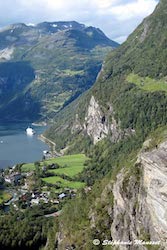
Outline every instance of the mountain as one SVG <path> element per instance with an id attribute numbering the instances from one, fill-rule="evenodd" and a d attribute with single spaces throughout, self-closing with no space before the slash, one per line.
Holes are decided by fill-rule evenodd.
<path id="1" fill-rule="evenodd" d="M 166 78 L 167 66 L 166 64 L 167 54 L 165 49 L 166 45 L 166 13 L 161 6 L 166 5 L 162 0 L 153 14 L 142 22 L 139 26 L 129 37 L 125 43 L 116 50 L 110 53 L 107 57 L 95 84 L 91 89 L 80 98 L 65 109 L 55 118 L 55 124 L 47 134 L 53 141 L 56 137 L 57 147 L 63 147 L 74 142 L 75 133 L 77 138 L 87 135 L 91 140 L 94 143 L 110 134 L 113 141 L 117 141 L 124 134 L 131 134 L 135 131 L 145 137 L 150 130 L 154 129 L 160 124 L 166 124 Z M 63 130 L 62 126 L 63 120 L 66 125 L 65 129 L 66 137 L 66 141 L 63 146 L 59 144 L 59 136 L 62 144 Z M 67 135 L 67 128 L 69 132 Z"/>
<path id="2" fill-rule="evenodd" d="M 0 30 L 0 96 L 1 100 L 0 111 L 0 117 L 9 120 L 21 120 L 52 119 L 57 111 L 68 104 L 93 84 L 100 69 L 102 61 L 105 55 L 111 50 L 119 46 L 117 43 L 112 41 L 99 29 L 92 27 L 87 27 L 74 21 L 70 22 L 46 22 L 35 25 L 28 25 L 21 23 L 11 25 Z"/>
<path id="3" fill-rule="evenodd" d="M 129 250 L 146 249 L 166 249 L 167 227 L 166 209 L 167 203 L 166 195 L 167 191 L 166 187 L 167 139 L 167 58 L 166 42 L 167 36 L 167 4 L 166 0 L 161 0 L 152 14 L 144 20 L 122 45 L 107 56 L 95 84 L 85 93 L 56 115 L 54 125 L 44 134 L 55 142 L 57 149 L 67 153 L 84 151 L 90 158 L 88 165 L 78 179 L 85 181 L 90 188 L 86 190 L 82 190 L 75 199 L 66 205 L 59 220 L 59 227 L 55 227 L 57 231 L 55 237 L 57 241 L 56 245 L 57 249 L 112 249 Z"/>

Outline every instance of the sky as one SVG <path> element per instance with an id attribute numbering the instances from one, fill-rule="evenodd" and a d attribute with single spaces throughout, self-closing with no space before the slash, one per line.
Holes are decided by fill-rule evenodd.
<path id="1" fill-rule="evenodd" d="M 154 9 L 158 2 L 158 0 L 4 0 L 0 0 L 0 27 L 6 26 L 10 24 L 22 22 L 28 24 L 32 23 L 35 24 L 45 21 L 77 21 L 84 24 L 88 26 L 93 26 L 99 28 L 110 38 L 120 43 L 126 40 L 127 36 L 138 26 L 145 17 L 152 13 Z"/>

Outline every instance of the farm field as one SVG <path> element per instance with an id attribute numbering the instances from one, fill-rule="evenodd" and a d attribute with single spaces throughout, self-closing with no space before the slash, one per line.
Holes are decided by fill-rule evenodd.
<path id="1" fill-rule="evenodd" d="M 85 183 L 81 182 L 69 181 L 58 176 L 52 176 L 50 177 L 42 178 L 43 181 L 50 184 L 58 184 L 61 186 L 59 187 L 65 188 L 69 188 L 76 189 L 83 188 L 85 185 Z"/>
<path id="2" fill-rule="evenodd" d="M 46 161 L 43 162 L 45 162 L 49 165 L 50 164 L 56 163 L 60 165 L 61 166 L 69 165 L 67 166 L 71 167 L 76 166 L 83 165 L 84 163 L 88 158 L 83 154 L 76 154 L 74 155 L 67 155 L 59 157 L 52 159 L 50 159 Z"/>
<path id="3" fill-rule="evenodd" d="M 67 155 L 60 157 L 54 158 L 40 162 L 40 166 L 46 166 L 51 165 L 57 163 L 60 167 L 56 169 L 52 169 L 48 170 L 48 172 L 53 174 L 56 176 L 52 176 L 43 178 L 41 179 L 48 184 L 56 184 L 60 186 L 60 188 L 69 188 L 76 189 L 81 188 L 85 186 L 85 183 L 76 181 L 69 180 L 64 177 L 63 179 L 60 175 L 64 175 L 73 178 L 83 171 L 85 162 L 88 158 L 83 154 L 77 154 L 75 155 Z M 21 167 L 23 172 L 28 172 L 36 169 L 34 163 L 30 163 L 29 164 L 25 164 Z"/>
<path id="4" fill-rule="evenodd" d="M 64 174 L 65 175 L 70 177 L 74 177 L 75 176 L 81 172 L 82 172 L 84 166 L 82 165 L 77 165 L 79 166 L 64 167 L 58 169 L 50 170 L 48 171 L 51 173 L 57 174 L 60 175 Z"/>
<path id="5" fill-rule="evenodd" d="M 149 77 L 140 77 L 139 75 L 132 73 L 128 75 L 127 80 L 130 83 L 132 83 L 136 85 L 140 88 L 146 91 L 152 92 L 159 91 L 165 91 L 167 94 L 167 83 L 165 79 L 156 80 L 152 79 Z"/>
<path id="6" fill-rule="evenodd" d="M 41 166 L 46 165 L 50 165 L 56 163 L 60 165 L 62 167 L 66 167 L 64 166 L 68 167 L 66 168 L 73 167 L 73 172 L 77 173 L 82 171 L 84 167 L 84 163 L 88 158 L 83 154 L 78 154 L 74 155 L 67 155 L 55 158 L 54 158 L 40 162 L 40 164 Z M 27 163 L 22 166 L 22 170 L 23 172 L 27 172 L 30 171 L 35 170 L 35 166 L 34 163 Z M 72 173 L 73 177 L 75 174 L 73 175 Z M 62 171 L 61 169 L 60 172 Z M 78 171 L 77 169 L 78 167 Z M 72 169 L 71 170 L 72 172 Z"/>

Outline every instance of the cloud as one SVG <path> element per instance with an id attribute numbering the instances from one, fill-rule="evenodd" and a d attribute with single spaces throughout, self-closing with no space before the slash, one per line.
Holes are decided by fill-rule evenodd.
<path id="1" fill-rule="evenodd" d="M 3 1 L 0 1 L 0 26 L 8 25 L 8 24 L 21 22 L 30 23 L 37 23 L 45 21 L 75 20 L 79 22 L 98 27 L 104 31 L 109 37 L 120 42 L 124 41 L 126 38 L 135 28 L 142 20 L 145 17 L 151 13 L 154 9 L 158 1 L 159 0 L 81 0 L 22 0 L 7 0 Z"/>
<path id="2" fill-rule="evenodd" d="M 119 6 L 114 6 L 114 7 L 110 9 L 111 13 L 111 15 L 114 15 L 117 19 L 118 20 L 123 21 L 138 17 L 142 17 L 148 15 L 154 8 L 156 4 L 156 1 L 152 0 L 138 0 L 138 1 L 125 4 L 117 5 Z"/>

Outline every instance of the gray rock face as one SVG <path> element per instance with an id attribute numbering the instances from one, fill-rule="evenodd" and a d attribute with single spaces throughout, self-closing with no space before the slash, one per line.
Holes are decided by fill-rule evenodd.
<path id="1" fill-rule="evenodd" d="M 108 129 L 106 118 L 102 113 L 99 105 L 96 101 L 94 97 L 95 96 L 92 96 L 90 102 L 88 109 L 87 114 L 85 118 L 85 125 L 84 123 L 85 131 L 86 129 L 88 135 L 93 138 L 94 145 L 96 143 L 107 136 L 109 132 L 109 127 Z"/>
<path id="2" fill-rule="evenodd" d="M 134 250 L 137 249 L 147 249 L 145 244 L 134 244 L 139 240 L 157 242 L 157 249 L 167 249 L 167 140 L 157 148 L 149 152 L 142 152 L 139 156 L 136 166 L 140 171 L 140 175 L 131 175 L 127 176 L 123 170 L 118 174 L 116 183 L 114 185 L 113 189 L 114 201 L 113 216 L 114 220 L 111 226 L 111 233 L 112 239 L 116 241 L 120 240 L 126 242 L 131 241 L 133 244 L 129 246 L 119 246 L 119 249 L 123 250 L 130 249 Z"/>
<path id="3" fill-rule="evenodd" d="M 147 206 L 150 213 L 151 219 L 158 238 L 163 242 L 167 240 L 167 141 L 160 145 L 158 149 L 154 149 L 153 151 L 144 153 L 140 155 L 140 160 L 143 167 L 143 183 L 145 190 L 147 194 L 146 199 Z"/>
<path id="4" fill-rule="evenodd" d="M 106 113 L 102 112 L 101 108 L 98 102 L 95 98 L 93 95 L 90 100 L 88 108 L 85 116 L 85 120 L 83 124 L 79 121 L 78 114 L 76 116 L 75 120 L 71 129 L 71 134 L 76 133 L 83 132 L 90 136 L 92 139 L 94 144 L 95 144 L 109 135 L 110 135 L 110 140 L 115 143 L 115 142 L 119 141 L 122 137 L 131 135 L 131 134 L 135 133 L 135 131 L 129 128 L 130 129 L 121 130 L 120 128 L 120 124 L 118 124 L 114 117 L 114 112 L 113 108 L 111 104 L 109 109 Z"/>

